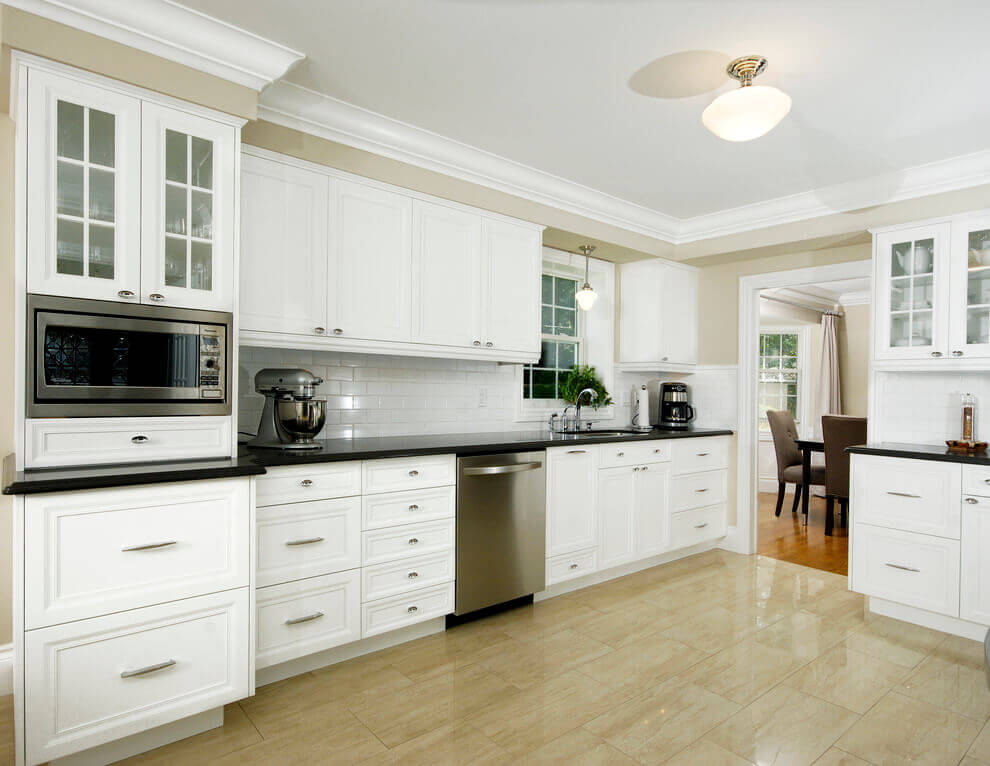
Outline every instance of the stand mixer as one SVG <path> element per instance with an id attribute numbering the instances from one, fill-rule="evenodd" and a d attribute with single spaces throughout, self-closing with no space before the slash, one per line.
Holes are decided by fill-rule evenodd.
<path id="1" fill-rule="evenodd" d="M 265 403 L 256 437 L 248 442 L 247 446 L 257 448 L 292 450 L 320 449 L 320 445 L 313 440 L 323 427 L 326 419 L 326 400 L 314 398 L 316 388 L 324 380 L 304 369 L 285 369 L 265 368 L 255 375 L 255 390 L 265 396 Z"/>

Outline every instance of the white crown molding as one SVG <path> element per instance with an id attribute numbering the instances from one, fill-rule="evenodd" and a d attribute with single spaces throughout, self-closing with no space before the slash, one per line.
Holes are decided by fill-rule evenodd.
<path id="1" fill-rule="evenodd" d="M 259 91 L 279 78 L 304 56 L 299 52 L 168 0 L 4 0 L 5 4 L 34 14 L 150 53 Z"/>
<path id="2" fill-rule="evenodd" d="M 841 306 L 869 305 L 872 300 L 872 292 L 869 290 L 864 290 L 845 293 L 840 295 L 838 301 Z"/>
<path id="3" fill-rule="evenodd" d="M 990 150 L 975 153 L 850 182 L 685 219 L 681 219 L 605 193 L 291 83 L 279 81 L 260 95 L 259 118 L 356 148 L 518 196 L 675 245 L 755 230 L 990 183 Z"/>

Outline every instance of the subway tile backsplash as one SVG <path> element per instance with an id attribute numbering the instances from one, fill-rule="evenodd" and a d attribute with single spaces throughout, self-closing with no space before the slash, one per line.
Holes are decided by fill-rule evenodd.
<path id="1" fill-rule="evenodd" d="M 977 412 L 976 437 L 985 440 L 990 439 L 990 412 L 985 408 L 990 407 L 990 374 L 977 372 L 881 372 L 877 374 L 878 392 L 877 400 L 879 412 L 872 414 L 877 423 L 871 425 L 871 441 L 878 441 L 927 444 L 944 444 L 945 440 L 961 438 L 961 395 L 970 392 L 977 398 Z"/>

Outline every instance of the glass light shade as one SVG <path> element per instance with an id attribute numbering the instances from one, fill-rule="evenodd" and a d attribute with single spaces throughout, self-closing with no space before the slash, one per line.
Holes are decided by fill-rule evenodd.
<path id="1" fill-rule="evenodd" d="M 728 92 L 715 99 L 704 111 L 702 115 L 703 124 L 718 137 L 730 141 L 748 141 L 764 135 L 776 126 L 788 113 L 791 107 L 791 97 L 774 87 L 750 85 Z"/>
<path id="2" fill-rule="evenodd" d="M 575 298 L 580 309 L 584 311 L 589 311 L 597 301 L 598 295 L 588 283 L 585 283 L 581 290 L 575 294 Z"/>

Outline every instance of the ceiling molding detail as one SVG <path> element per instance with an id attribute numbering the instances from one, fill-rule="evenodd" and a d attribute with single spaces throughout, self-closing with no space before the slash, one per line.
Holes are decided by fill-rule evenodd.
<path id="1" fill-rule="evenodd" d="M 841 294 L 838 299 L 839 305 L 844 306 L 867 305 L 871 303 L 872 299 L 872 294 L 870 290 L 864 290 L 851 292 Z"/>
<path id="2" fill-rule="evenodd" d="M 305 55 L 294 50 L 168 0 L 3 0 L 6 4 L 34 14 L 176 62 L 258 91 L 279 78 Z"/>
<path id="3" fill-rule="evenodd" d="M 457 141 L 284 81 L 275 84 L 260 96 L 259 118 L 379 155 L 451 176 L 667 242 L 674 242 L 677 236 L 678 219 Z"/>
<path id="4" fill-rule="evenodd" d="M 983 151 L 868 178 L 682 220 L 565 179 L 291 83 L 279 81 L 260 95 L 259 118 L 379 155 L 465 180 L 676 245 L 771 227 L 990 183 L 990 150 Z"/>

